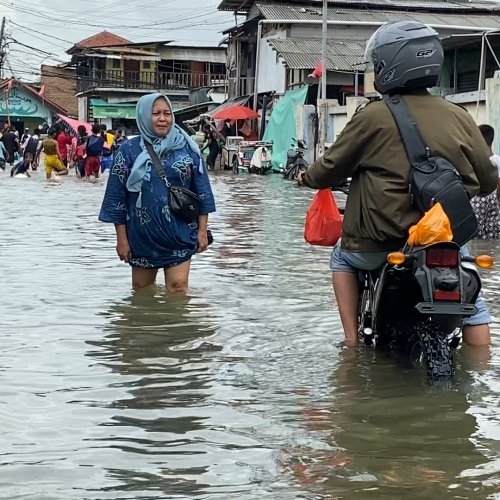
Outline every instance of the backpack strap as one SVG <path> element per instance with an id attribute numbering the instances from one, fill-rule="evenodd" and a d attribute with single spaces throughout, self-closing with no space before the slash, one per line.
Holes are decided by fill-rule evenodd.
<path id="1" fill-rule="evenodd" d="M 383 99 L 393 116 L 406 150 L 408 158 L 412 167 L 416 167 L 420 164 L 428 159 L 431 154 L 431 150 L 424 141 L 416 122 L 409 110 L 403 96 L 397 94 L 390 96 L 384 94 Z"/>

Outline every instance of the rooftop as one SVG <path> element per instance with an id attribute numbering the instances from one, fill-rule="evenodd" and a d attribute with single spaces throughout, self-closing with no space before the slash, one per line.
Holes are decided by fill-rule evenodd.
<path id="1" fill-rule="evenodd" d="M 482 0 L 424 0 L 420 1 L 412 0 L 329 0 L 328 5 L 334 7 L 377 8 L 393 9 L 398 10 L 404 9 L 436 11 L 457 11 L 468 12 L 475 11 L 490 12 L 493 10 L 500 10 L 500 4 L 489 2 Z M 218 8 L 220 10 L 244 12 L 248 12 L 256 0 L 222 0 Z M 300 3 L 295 0 L 274 0 L 281 5 Z M 310 0 L 306 3 L 313 6 L 318 5 L 321 9 L 322 0 Z"/>
<path id="2" fill-rule="evenodd" d="M 396 15 L 395 11 L 379 9 L 368 9 L 332 7 L 328 9 L 328 21 L 345 23 L 368 22 L 375 25 L 397 20 L 414 20 L 433 26 L 442 26 L 447 25 L 469 27 L 473 30 L 477 30 L 481 28 L 492 29 L 500 29 L 500 9 L 497 15 L 483 14 L 472 11 L 466 14 L 451 10 L 447 12 L 428 12 L 415 10 L 409 11 L 398 11 Z M 302 20 L 306 21 L 313 20 L 322 21 L 322 7 L 312 7 L 306 4 L 277 3 L 257 2 L 256 7 L 261 17 L 266 19 L 293 20 Z"/>
<path id="3" fill-rule="evenodd" d="M 84 39 L 74 44 L 71 48 L 67 50 L 67 53 L 72 54 L 78 49 L 92 48 L 112 46 L 131 44 L 132 42 L 120 36 L 104 30 L 104 31 L 90 37 Z"/>

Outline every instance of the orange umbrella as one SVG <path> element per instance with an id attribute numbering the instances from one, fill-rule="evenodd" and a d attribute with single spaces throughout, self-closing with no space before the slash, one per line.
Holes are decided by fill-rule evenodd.
<path id="1" fill-rule="evenodd" d="M 222 109 L 214 114 L 211 119 L 218 120 L 243 120 L 259 118 L 260 115 L 255 111 L 245 106 L 237 105 L 233 105 Z"/>

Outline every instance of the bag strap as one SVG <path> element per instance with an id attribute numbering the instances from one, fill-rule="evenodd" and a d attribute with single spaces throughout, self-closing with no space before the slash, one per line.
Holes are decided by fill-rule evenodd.
<path id="1" fill-rule="evenodd" d="M 431 151 L 424 140 L 420 132 L 418 125 L 409 110 L 407 104 L 402 95 L 397 94 L 390 96 L 384 94 L 383 99 L 393 116 L 405 147 L 408 158 L 412 167 L 416 167 L 429 158 Z"/>
<path id="2" fill-rule="evenodd" d="M 144 140 L 144 143 L 158 175 L 164 181 L 168 188 L 172 187 L 168 180 L 166 175 L 165 170 L 158 156 L 154 150 L 153 145 L 148 142 Z"/>

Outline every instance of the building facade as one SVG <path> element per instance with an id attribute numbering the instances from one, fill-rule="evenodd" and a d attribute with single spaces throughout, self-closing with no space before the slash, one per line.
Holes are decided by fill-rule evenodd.
<path id="1" fill-rule="evenodd" d="M 76 96 L 76 73 L 75 68 L 71 67 L 66 64 L 56 66 L 46 65 L 41 65 L 41 84 L 44 88 L 45 93 L 45 97 L 55 103 L 63 109 L 65 115 L 74 118 L 78 118 L 78 100 Z"/>
<path id="2" fill-rule="evenodd" d="M 220 10 L 232 11 L 246 17 L 244 22 L 227 31 L 229 88 L 231 97 L 274 90 L 280 95 L 288 89 L 301 84 L 317 84 L 318 80 L 309 76 L 321 60 L 322 4 L 319 0 L 257 1 L 223 0 L 219 6 Z M 407 0 L 367 0 L 360 2 L 353 0 L 329 0 L 327 58 L 326 63 L 328 74 L 327 98 L 336 99 L 343 105 L 347 96 L 362 95 L 364 91 L 364 48 L 367 40 L 376 29 L 384 23 L 396 20 L 415 20 L 433 26 L 443 38 L 453 35 L 466 35 L 480 31 L 500 29 L 500 6 L 491 2 L 458 0 L 452 2 L 438 1 L 420 3 Z M 463 78 L 458 83 L 463 84 Z"/>
<path id="3" fill-rule="evenodd" d="M 205 88 L 209 90 L 224 88 L 226 84 L 225 49 L 217 47 L 190 47 L 171 45 L 169 41 L 160 41 L 135 43 L 105 31 L 77 43 L 66 52 L 73 57 L 71 61 L 76 73 L 76 95 L 78 99 L 78 119 L 90 122 L 96 120 L 111 128 L 132 126 L 135 119 L 135 104 L 142 95 L 156 91 L 160 91 L 168 95 L 175 110 L 190 106 L 190 95 L 195 89 Z"/>
<path id="4" fill-rule="evenodd" d="M 14 78 L 3 81 L 0 85 L 0 122 L 10 124 L 16 128 L 21 135 L 26 127 L 31 131 L 44 123 L 49 125 L 58 120 L 58 114 L 64 114 L 65 110 L 43 95 L 40 95 L 40 89 L 22 82 Z"/>

